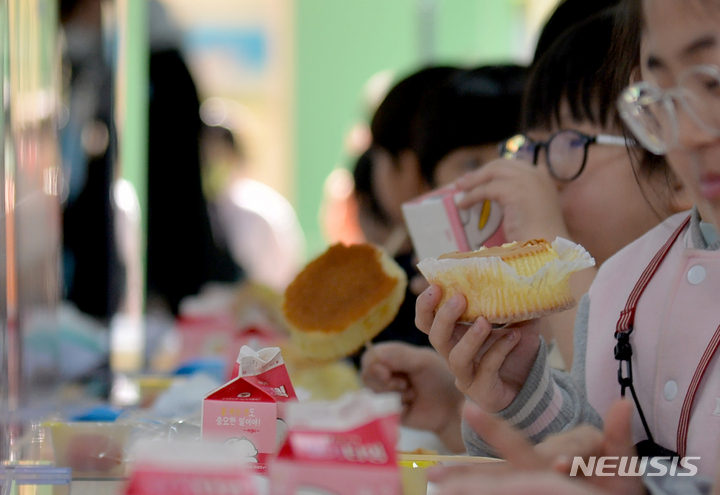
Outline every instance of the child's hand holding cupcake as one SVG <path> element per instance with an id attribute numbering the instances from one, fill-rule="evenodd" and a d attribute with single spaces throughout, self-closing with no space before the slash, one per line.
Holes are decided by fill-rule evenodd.
<path id="1" fill-rule="evenodd" d="M 456 386 L 488 412 L 498 412 L 508 407 L 520 392 L 536 360 L 540 346 L 540 317 L 567 309 L 575 304 L 569 285 L 570 273 L 595 265 L 594 261 L 582 247 L 563 239 L 557 239 L 552 245 L 544 240 L 529 241 L 523 244 L 513 243 L 494 248 L 482 248 L 475 252 L 444 255 L 437 259 L 425 259 L 417 266 L 433 285 L 418 297 L 416 309 L 416 326 L 430 336 L 430 342 L 446 360 L 456 380 Z M 494 329 L 493 324 L 505 324 L 502 329 Z"/>
<path id="2" fill-rule="evenodd" d="M 416 326 L 429 335 L 431 343 L 445 360 L 456 379 L 455 383 L 458 389 L 487 411 L 496 412 L 503 410 L 517 397 L 530 372 L 540 347 L 539 319 L 510 325 L 507 329 L 493 330 L 490 322 L 481 316 L 470 326 L 458 322 L 468 306 L 463 295 L 456 295 L 446 303 L 438 307 L 442 297 L 442 289 L 437 285 L 432 285 L 418 297 L 416 308 Z"/>

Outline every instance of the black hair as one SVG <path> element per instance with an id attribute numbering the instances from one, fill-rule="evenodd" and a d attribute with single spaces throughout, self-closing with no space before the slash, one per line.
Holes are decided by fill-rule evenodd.
<path id="1" fill-rule="evenodd" d="M 620 129 L 624 129 L 615 106 L 619 93 L 629 82 L 631 63 L 618 58 L 616 54 L 624 48 L 617 48 L 615 38 L 620 29 L 627 30 L 627 5 L 606 10 L 566 30 L 538 61 L 531 73 L 526 92 L 523 111 L 523 130 L 541 129 L 548 130 L 561 126 L 562 106 L 567 103 L 571 118 L 577 122 L 587 121 L 602 126 L 613 124 Z M 640 171 L 646 174 L 658 171 L 669 175 L 668 166 L 663 157 L 658 157 L 634 145 L 630 150 L 631 157 L 638 166 Z M 614 75 L 624 70 L 627 77 Z M 639 39 L 636 51 L 639 58 Z M 624 83 L 620 85 L 620 77 L 624 77 Z M 633 139 L 626 134 L 632 144 Z"/>
<path id="2" fill-rule="evenodd" d="M 537 62 L 558 38 L 570 27 L 587 19 L 592 16 L 617 5 L 622 0 L 562 0 L 558 5 L 551 16 L 544 25 L 538 39 L 533 59 L 532 66 Z"/>
<path id="3" fill-rule="evenodd" d="M 60 16 L 61 23 L 70 19 L 75 13 L 77 7 L 81 0 L 60 0 L 58 4 L 58 9 Z"/>
<path id="4" fill-rule="evenodd" d="M 614 27 L 613 42 L 610 51 L 610 57 L 614 62 L 614 69 L 610 74 L 607 81 L 611 88 L 613 101 L 617 101 L 621 93 L 629 83 L 633 72 L 640 69 L 640 48 L 643 23 L 641 1 L 624 0 L 619 4 L 617 19 Z"/>
<path id="5" fill-rule="evenodd" d="M 373 153 L 372 149 L 368 149 L 357 158 L 353 171 L 354 185 L 355 194 L 362 207 L 366 206 L 374 219 L 383 225 L 388 226 L 392 223 L 387 214 L 378 201 L 372 182 Z"/>
<path id="6" fill-rule="evenodd" d="M 577 122 L 588 121 L 594 124 L 605 125 L 615 118 L 614 104 L 611 87 L 607 86 L 603 68 L 611 47 L 614 24 L 614 11 L 607 11 L 592 17 L 567 29 L 540 58 L 531 72 L 525 96 L 523 111 L 523 128 L 527 130 L 538 129 L 548 130 L 560 126 L 563 108 L 563 104 L 567 103 L 571 118 Z"/>
<path id="7" fill-rule="evenodd" d="M 422 175 L 428 184 L 434 185 L 434 173 L 440 160 L 455 149 L 500 142 L 518 132 L 523 90 L 527 72 L 526 68 L 518 65 L 493 65 L 464 71 L 453 76 L 440 86 L 426 94 L 413 121 L 411 135 L 411 148 L 418 156 Z"/>
<path id="8" fill-rule="evenodd" d="M 373 143 L 386 149 L 392 155 L 397 157 L 401 151 L 410 147 L 409 130 L 413 117 L 424 94 L 459 70 L 455 68 L 446 66 L 437 66 L 424 68 L 406 77 L 395 85 L 388 93 L 374 114 L 370 125 Z"/>

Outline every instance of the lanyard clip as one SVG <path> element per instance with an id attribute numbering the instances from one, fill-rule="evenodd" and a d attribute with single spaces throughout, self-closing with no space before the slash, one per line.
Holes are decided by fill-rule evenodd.
<path id="1" fill-rule="evenodd" d="M 633 386 L 632 367 L 631 359 L 633 354 L 631 345 L 629 339 L 631 333 L 633 329 L 631 325 L 628 331 L 617 332 L 615 336 L 617 343 L 614 350 L 615 359 L 619 361 L 618 377 L 618 381 L 621 386 L 621 396 L 624 397 L 626 388 Z M 624 373 L 623 362 L 626 362 L 626 373 Z"/>
<path id="2" fill-rule="evenodd" d="M 621 386 L 621 397 L 625 397 L 625 389 L 631 387 L 632 387 L 633 383 L 631 362 L 626 360 L 627 366 L 626 365 L 627 372 L 626 376 L 623 372 L 623 361 L 619 361 L 618 377 L 618 381 Z"/>
<path id="3" fill-rule="evenodd" d="M 615 336 L 617 343 L 614 350 L 615 359 L 621 361 L 630 361 L 632 354 L 632 348 L 629 339 L 632 328 L 626 332 L 617 332 Z"/>

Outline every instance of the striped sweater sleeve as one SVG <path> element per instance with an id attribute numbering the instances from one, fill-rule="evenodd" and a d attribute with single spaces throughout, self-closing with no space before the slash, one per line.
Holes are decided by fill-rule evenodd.
<path id="1" fill-rule="evenodd" d="M 582 423 L 589 423 L 602 428 L 602 419 L 587 401 L 585 387 L 585 363 L 589 309 L 589 299 L 586 294 L 580 302 L 576 318 L 574 338 L 574 358 L 571 374 L 551 369 L 547 361 L 547 348 L 543 340 L 528 378 L 515 400 L 504 410 L 497 414 L 522 432 L 534 443 L 538 443 L 549 435 L 562 432 Z M 463 422 L 463 438 L 470 455 L 494 456 L 493 451 L 470 427 Z"/>

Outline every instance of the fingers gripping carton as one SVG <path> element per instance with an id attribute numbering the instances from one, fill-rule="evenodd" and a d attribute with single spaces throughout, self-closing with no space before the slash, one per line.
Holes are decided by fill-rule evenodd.
<path id="1" fill-rule="evenodd" d="M 297 403 L 289 405 L 287 415 L 289 431 L 286 439 L 270 469 L 271 495 L 398 495 L 402 493 L 395 448 L 398 435 L 400 403 L 397 394 L 372 394 L 366 390 L 353 395 L 348 395 L 336 402 Z"/>
<path id="2" fill-rule="evenodd" d="M 266 348 L 256 352 L 247 346 L 243 346 L 238 357 L 234 379 L 204 397 L 202 412 L 202 437 L 204 441 L 220 442 L 226 445 L 232 445 L 237 456 L 244 458 L 255 471 L 265 472 L 287 430 L 284 421 L 284 404 L 298 399 L 296 395 L 280 353 L 280 349 L 275 347 Z"/>
<path id="3" fill-rule="evenodd" d="M 492 201 L 484 201 L 464 210 L 458 208 L 457 203 L 462 197 L 464 193 L 453 187 L 445 187 L 426 194 L 402 205 L 403 214 L 418 259 L 435 258 L 444 253 L 459 251 L 463 252 L 476 250 L 483 246 L 490 247 L 502 245 L 506 240 L 501 226 L 503 217 L 500 205 Z"/>

